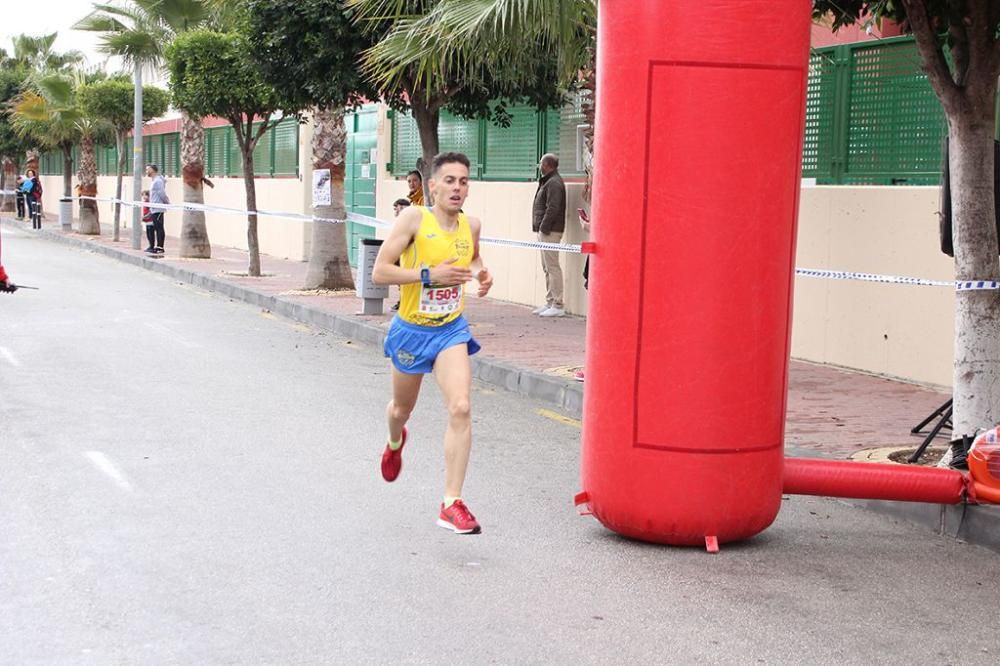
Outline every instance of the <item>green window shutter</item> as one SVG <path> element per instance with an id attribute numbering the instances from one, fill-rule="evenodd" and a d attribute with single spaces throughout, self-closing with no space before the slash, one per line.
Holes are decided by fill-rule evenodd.
<path id="1" fill-rule="evenodd" d="M 281 122 L 273 130 L 273 175 L 298 175 L 298 169 L 299 157 L 298 153 L 299 133 L 299 123 L 294 119 L 289 119 Z"/>
<path id="2" fill-rule="evenodd" d="M 273 130 L 273 127 L 259 139 L 253 151 L 254 167 L 255 177 L 269 177 L 271 174 L 271 138 L 270 134 Z M 260 123 L 254 124 L 254 132 L 258 129 Z"/>
<path id="3" fill-rule="evenodd" d="M 206 152 L 207 164 L 206 169 L 210 176 L 217 177 L 227 176 L 226 165 L 226 135 L 229 129 L 228 127 L 216 127 L 210 129 L 206 132 L 208 143 L 206 147 Z"/>
<path id="4" fill-rule="evenodd" d="M 403 176 L 409 171 L 415 169 L 417 161 L 422 155 L 422 149 L 416 123 L 412 116 L 409 112 L 396 112 L 392 120 L 392 144 L 393 148 L 392 161 L 392 172 L 394 176 Z"/>
<path id="5" fill-rule="evenodd" d="M 229 126 L 226 133 L 227 139 L 228 166 L 226 175 L 233 176 L 243 176 L 242 165 L 242 158 L 238 141 L 236 137 L 235 130 L 232 126 Z"/>
<path id="6" fill-rule="evenodd" d="M 483 161 L 483 178 L 495 180 L 531 180 L 535 178 L 536 167 L 539 157 L 539 117 L 536 110 L 529 106 L 512 106 L 507 109 L 511 117 L 510 127 L 499 127 L 490 122 L 485 122 L 485 155 Z"/>
<path id="7" fill-rule="evenodd" d="M 161 167 L 165 175 L 176 177 L 180 175 L 179 156 L 179 149 L 180 133 L 173 133 L 163 136 L 163 163 Z"/>
<path id="8" fill-rule="evenodd" d="M 479 147 L 479 135 L 480 121 L 463 119 L 446 112 L 441 112 L 439 126 L 439 144 L 440 152 L 460 152 L 465 154 L 469 159 L 472 165 L 472 176 L 476 177 L 480 162 Z M 407 170 L 415 168 L 415 159 L 412 165 Z M 418 158 L 423 152 L 419 151 Z M 418 138 L 417 145 L 420 146 Z"/>

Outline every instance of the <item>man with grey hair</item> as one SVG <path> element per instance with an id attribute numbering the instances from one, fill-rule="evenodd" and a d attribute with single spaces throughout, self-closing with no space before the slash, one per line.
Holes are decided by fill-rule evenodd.
<path id="1" fill-rule="evenodd" d="M 549 153 L 542 156 L 539 167 L 541 175 L 533 204 L 532 215 L 533 219 L 532 228 L 541 242 L 560 243 L 565 229 L 566 203 L 566 192 L 565 185 L 558 171 L 559 160 L 556 155 Z M 563 276 L 559 261 L 559 252 L 543 250 L 541 254 L 542 267 L 546 278 L 546 304 L 534 310 L 534 314 L 544 317 L 556 317 L 565 315 L 563 297 Z"/>

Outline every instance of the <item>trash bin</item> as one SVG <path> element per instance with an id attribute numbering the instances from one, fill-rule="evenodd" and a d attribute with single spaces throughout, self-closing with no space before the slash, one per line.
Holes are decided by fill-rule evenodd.
<path id="1" fill-rule="evenodd" d="M 383 313 L 383 300 L 388 297 L 388 287 L 375 284 L 372 278 L 372 274 L 378 252 L 383 241 L 378 239 L 364 238 L 359 240 L 358 265 L 358 279 L 356 289 L 357 296 L 362 299 L 363 305 L 362 315 L 377 315 Z"/>

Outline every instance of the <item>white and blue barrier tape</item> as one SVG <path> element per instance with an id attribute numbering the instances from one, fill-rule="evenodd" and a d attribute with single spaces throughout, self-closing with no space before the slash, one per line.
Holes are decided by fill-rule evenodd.
<path id="1" fill-rule="evenodd" d="M 950 281 L 859 272 L 818 269 L 796 268 L 795 275 L 801 277 L 921 286 L 950 287 L 959 292 L 968 291 L 1000 290 L 1000 280 L 976 280 Z M 299 213 L 256 210 L 256 215 L 301 221 L 340 224 L 348 221 L 384 229 L 391 228 L 391 223 L 369 216 L 348 212 L 346 219 L 334 219 Z M 479 241 L 487 245 L 556 251 L 570 253 L 584 253 L 584 246 L 579 244 L 565 244 L 483 237 Z M 204 212 L 214 212 L 244 216 L 250 214 L 248 210 L 192 203 L 177 204 L 154 204 L 155 209 L 178 210 L 194 210 Z M 118 203 L 124 206 L 149 206 L 148 202 L 137 202 L 115 198 L 73 197 L 77 198 L 109 203 Z M 0 189 L 0 195 L 13 195 L 14 191 Z"/>
<path id="2" fill-rule="evenodd" d="M 994 290 L 1000 289 L 1000 281 L 973 280 L 969 281 L 948 281 L 909 277 L 857 272 L 814 269 L 796 268 L 795 272 L 796 276 L 843 280 L 874 282 L 889 284 L 899 284 L 921 286 L 928 286 L 951 287 L 959 291 Z"/>

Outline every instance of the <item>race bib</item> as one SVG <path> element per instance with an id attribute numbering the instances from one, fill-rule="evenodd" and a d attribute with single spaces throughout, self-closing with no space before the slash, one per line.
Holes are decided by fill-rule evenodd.
<path id="1" fill-rule="evenodd" d="M 463 287 L 459 285 L 453 286 L 432 286 L 422 286 L 420 297 L 419 310 L 420 314 L 435 315 L 446 315 L 457 311 L 461 304 Z"/>

